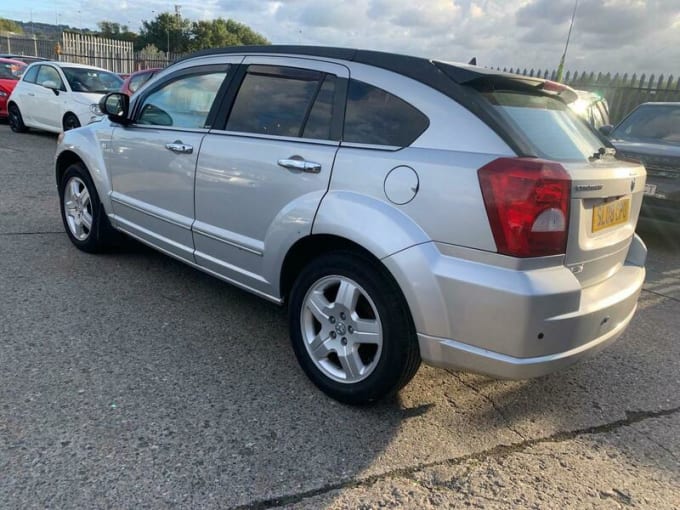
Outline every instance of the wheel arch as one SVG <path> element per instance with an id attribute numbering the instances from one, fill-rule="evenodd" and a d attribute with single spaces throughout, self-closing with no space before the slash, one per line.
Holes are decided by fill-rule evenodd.
<path id="1" fill-rule="evenodd" d="M 280 275 L 280 293 L 284 300 L 288 297 L 296 278 L 305 266 L 314 259 L 325 254 L 338 251 L 350 251 L 364 256 L 384 267 L 378 258 L 359 244 L 343 237 L 327 234 L 311 234 L 297 240 L 289 249 L 284 258 Z"/>

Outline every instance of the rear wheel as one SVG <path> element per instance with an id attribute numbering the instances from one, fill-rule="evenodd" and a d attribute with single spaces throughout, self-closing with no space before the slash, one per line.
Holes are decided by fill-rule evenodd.
<path id="1" fill-rule="evenodd" d="M 66 131 L 77 128 L 81 126 L 80 122 L 76 115 L 72 113 L 68 113 L 64 116 L 63 123 L 63 127 L 64 131 Z"/>
<path id="2" fill-rule="evenodd" d="M 24 123 L 20 110 L 16 104 L 13 103 L 8 106 L 8 120 L 10 127 L 13 132 L 19 133 L 23 133 L 27 131 L 27 128 Z"/>
<path id="3" fill-rule="evenodd" d="M 407 305 L 396 283 L 383 267 L 368 257 L 357 253 L 342 251 L 323 256 L 315 260 L 301 272 L 292 289 L 289 307 L 289 319 L 292 343 L 297 359 L 308 376 L 319 388 L 334 399 L 350 404 L 363 404 L 380 399 L 395 393 L 411 380 L 419 367 L 420 361 L 416 333 Z"/>
<path id="4" fill-rule="evenodd" d="M 60 182 L 59 190 L 62 220 L 70 240 L 76 247 L 84 251 L 92 253 L 103 251 L 114 242 L 116 234 L 109 221 L 101 204 L 94 185 L 85 167 L 80 163 L 74 163 L 67 168 Z"/>

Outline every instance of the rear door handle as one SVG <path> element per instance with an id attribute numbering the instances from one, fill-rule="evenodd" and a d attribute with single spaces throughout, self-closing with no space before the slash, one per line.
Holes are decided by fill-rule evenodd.
<path id="1" fill-rule="evenodd" d="M 305 159 L 300 156 L 294 155 L 287 159 L 282 159 L 278 160 L 278 165 L 284 168 L 310 173 L 314 173 L 317 174 L 321 172 L 322 165 L 318 163 L 305 160 Z"/>
<path id="2" fill-rule="evenodd" d="M 193 146 L 184 143 L 180 140 L 176 140 L 174 143 L 166 143 L 165 148 L 173 152 L 178 153 L 191 154 L 193 151 Z"/>

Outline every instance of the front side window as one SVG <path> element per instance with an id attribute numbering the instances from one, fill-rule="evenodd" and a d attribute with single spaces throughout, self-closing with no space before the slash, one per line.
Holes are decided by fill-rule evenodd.
<path id="1" fill-rule="evenodd" d="M 36 83 L 42 86 L 64 90 L 63 83 L 59 74 L 57 70 L 49 65 L 44 65 L 40 67 L 37 77 Z"/>
<path id="2" fill-rule="evenodd" d="M 231 113 L 226 126 L 227 130 L 267 135 L 293 137 L 329 138 L 332 113 L 332 105 L 335 89 L 335 81 L 331 78 L 327 80 L 325 74 L 317 71 L 302 69 L 273 66 L 255 65 L 249 67 L 235 100 Z"/>
<path id="3" fill-rule="evenodd" d="M 346 142 L 403 147 L 408 146 L 426 130 L 429 124 L 428 118 L 421 112 L 400 98 L 379 88 L 357 80 L 350 80 L 349 85 L 343 139 Z"/>
<path id="4" fill-rule="evenodd" d="M 109 72 L 96 69 L 88 68 L 62 67 L 62 70 L 73 92 L 98 93 L 104 94 L 110 92 L 115 92 L 119 90 L 123 81 L 119 76 Z"/>
<path id="5" fill-rule="evenodd" d="M 207 120 L 215 98 L 228 72 L 224 71 L 183 76 L 164 85 L 144 98 L 137 119 L 137 124 L 197 129 L 207 128 Z"/>

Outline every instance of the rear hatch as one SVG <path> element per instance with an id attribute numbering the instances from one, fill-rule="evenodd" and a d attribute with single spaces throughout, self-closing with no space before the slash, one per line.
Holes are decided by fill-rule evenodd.
<path id="1" fill-rule="evenodd" d="M 491 114 L 497 117 L 497 125 L 502 126 L 504 139 L 511 138 L 518 141 L 515 145 L 524 148 L 518 156 L 537 158 L 560 164 L 571 180 L 566 243 L 564 262 L 584 286 L 595 284 L 613 275 L 623 264 L 635 230 L 645 188 L 645 171 L 642 165 L 616 159 L 613 147 L 593 130 L 589 125 L 570 110 L 562 99 L 544 88 L 541 82 L 528 83 L 522 79 L 515 83 L 505 75 L 497 79 L 489 76 L 466 83 L 484 98 Z"/>

